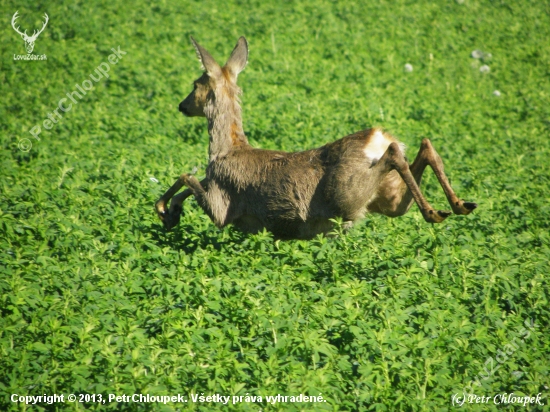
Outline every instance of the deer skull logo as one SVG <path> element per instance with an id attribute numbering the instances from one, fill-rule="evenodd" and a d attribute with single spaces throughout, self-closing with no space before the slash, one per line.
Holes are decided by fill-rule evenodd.
<path id="1" fill-rule="evenodd" d="M 35 29 L 32 36 L 27 36 L 26 30 L 23 32 L 20 31 L 19 27 L 16 26 L 16 21 L 18 17 L 18 12 L 17 10 L 13 16 L 11 23 L 14 30 L 21 36 L 25 42 L 25 46 L 28 54 L 31 54 L 34 48 L 35 42 L 37 38 L 42 32 L 46 26 L 49 20 L 48 16 L 45 12 L 44 16 L 45 20 L 41 29 L 37 31 Z"/>

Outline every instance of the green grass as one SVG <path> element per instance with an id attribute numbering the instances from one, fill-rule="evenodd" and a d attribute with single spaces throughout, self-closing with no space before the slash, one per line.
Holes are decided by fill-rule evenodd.
<path id="1" fill-rule="evenodd" d="M 451 410 L 452 396 L 477 379 L 472 390 L 479 395 L 543 393 L 544 404 L 550 403 L 549 267 L 550 187 L 550 6 L 547 1 L 379 2 L 137 2 L 109 1 L 43 3 L 2 0 L 0 91 L 0 410 L 26 410 L 8 400 L 12 394 L 148 394 L 299 395 L 323 395 L 327 403 L 275 405 L 244 403 L 233 406 L 198 404 L 67 404 L 29 406 L 27 410 L 308 410 Z M 245 130 L 253 146 L 291 151 L 311 148 L 373 125 L 382 126 L 407 144 L 409 158 L 413 158 L 423 136 L 431 139 L 459 196 L 480 205 L 471 216 L 452 216 L 440 225 L 426 225 L 416 207 L 399 220 L 374 215 L 338 238 L 280 242 L 267 233 L 244 235 L 229 227 L 218 231 L 192 198 L 184 204 L 185 215 L 177 229 L 167 234 L 154 214 L 153 204 L 180 174 L 195 167 L 204 175 L 208 140 L 205 119 L 185 119 L 176 109 L 201 71 L 188 35 L 192 35 L 223 64 L 240 34 L 250 42 L 250 62 L 240 77 Z M 66 93 L 75 90 L 117 46 L 128 54 L 49 131 L 43 128 L 38 142 L 28 132 L 43 121 Z M 47 61 L 13 61 L 13 54 L 25 54 L 24 43 L 8 23 L 18 9 L 22 28 L 38 28 L 44 11 L 51 22 L 37 40 L 34 53 L 47 55 Z M 446 208 L 444 194 L 429 171 L 421 188 L 435 207 Z M 503 410 L 492 404 L 463 406 L 464 410 Z M 482 62 L 469 57 L 476 48 L 493 56 Z M 18 149 L 18 142 L 28 137 L 34 146 L 28 153 Z M 491 358 L 498 370 L 483 372 Z M 490 73 L 479 72 L 482 64 L 490 66 Z M 517 349 L 505 346 L 516 339 Z"/>

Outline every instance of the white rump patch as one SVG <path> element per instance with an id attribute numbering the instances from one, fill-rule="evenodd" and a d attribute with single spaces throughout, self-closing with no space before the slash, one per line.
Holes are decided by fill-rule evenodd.
<path id="1" fill-rule="evenodd" d="M 364 150 L 365 155 L 370 162 L 374 164 L 381 158 L 386 151 L 389 145 L 393 142 L 398 143 L 400 149 L 404 156 L 405 153 L 405 145 L 394 138 L 384 134 L 381 130 L 375 130 L 373 134 L 370 137 L 367 144 L 363 150 Z"/>

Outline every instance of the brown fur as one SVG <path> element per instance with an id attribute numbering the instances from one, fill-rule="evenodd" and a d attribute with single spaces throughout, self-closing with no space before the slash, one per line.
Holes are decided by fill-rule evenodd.
<path id="1" fill-rule="evenodd" d="M 219 228 L 231 224 L 245 232 L 256 232 L 265 228 L 280 238 L 311 238 L 320 233 L 326 233 L 332 229 L 331 218 L 339 217 L 351 224 L 369 213 L 380 213 L 392 217 L 404 215 L 415 200 L 426 221 L 434 223 L 443 221 L 451 212 L 435 211 L 424 197 L 418 186 L 426 166 L 432 166 L 455 214 L 469 214 L 478 205 L 457 199 L 444 173 L 441 159 L 427 138 L 423 141 L 419 153 L 411 166 L 405 161 L 402 145 L 394 137 L 375 128 L 358 132 L 316 149 L 292 153 L 251 148 L 243 131 L 237 77 L 246 65 L 248 53 L 247 41 L 241 37 L 224 68 L 220 67 L 205 49 L 192 40 L 206 72 L 195 82 L 195 89 L 180 105 L 180 111 L 189 116 L 203 116 L 207 118 L 210 138 L 209 159 L 205 179 L 200 182 L 192 175 L 183 174 L 156 204 L 157 213 L 168 230 L 178 223 L 184 200 L 193 194 L 201 207 Z M 184 192 L 175 195 L 184 185 L 189 187 Z M 171 198 L 170 209 L 165 208 Z"/>

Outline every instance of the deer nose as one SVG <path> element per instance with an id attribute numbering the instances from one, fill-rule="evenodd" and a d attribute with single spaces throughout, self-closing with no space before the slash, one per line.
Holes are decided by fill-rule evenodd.
<path id="1" fill-rule="evenodd" d="M 188 116 L 189 115 L 184 105 L 184 101 L 182 101 L 179 105 L 178 107 L 179 111 L 183 113 L 183 114 Z"/>

